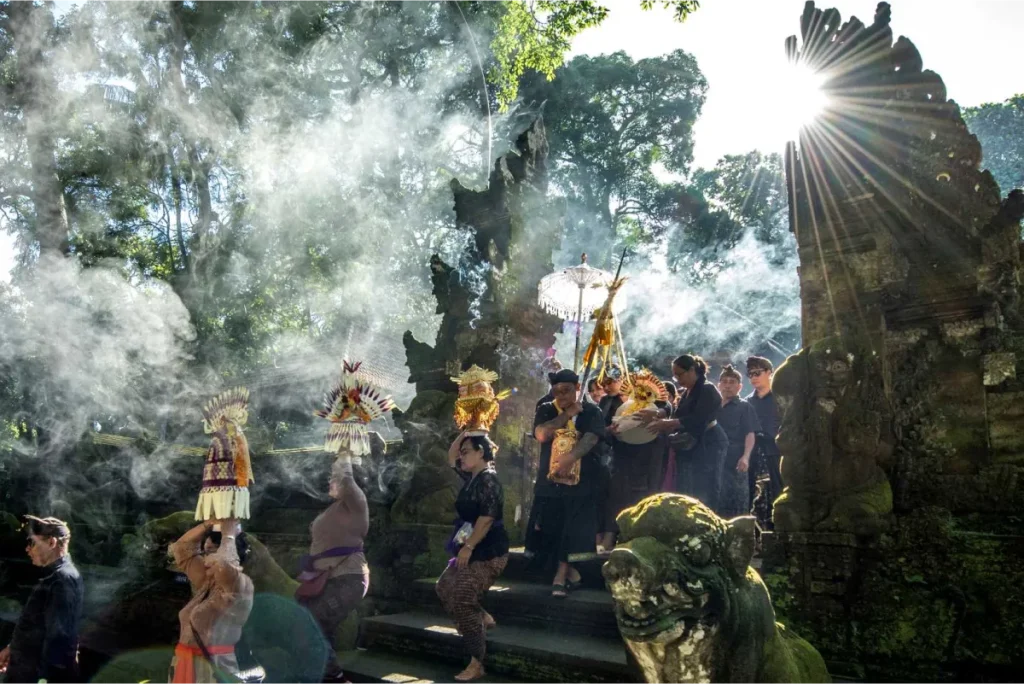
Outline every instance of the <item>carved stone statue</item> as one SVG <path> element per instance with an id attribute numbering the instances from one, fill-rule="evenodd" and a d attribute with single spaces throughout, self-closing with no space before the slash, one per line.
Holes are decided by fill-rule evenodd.
<path id="1" fill-rule="evenodd" d="M 784 454 L 785 491 L 775 503 L 774 516 L 775 529 L 780 532 L 837 531 L 857 530 L 863 534 L 876 534 L 885 528 L 892 505 L 892 490 L 882 466 L 890 466 L 895 438 L 892 429 L 892 414 L 885 391 L 880 359 L 854 338 L 845 340 L 831 338 L 818 343 L 789 358 L 776 372 L 772 390 L 784 419 L 776 442 Z"/>
<path id="2" fill-rule="evenodd" d="M 619 630 L 648 682 L 820 682 L 831 681 L 822 658 L 812 646 L 776 621 L 770 597 L 758 573 L 749 564 L 755 549 L 755 518 L 745 516 L 724 521 L 699 501 L 685 495 L 661 494 L 649 497 L 619 514 L 620 541 L 602 570 L 614 601 Z"/>
<path id="3" fill-rule="evenodd" d="M 517 138 L 514 151 L 496 160 L 484 190 L 469 189 L 452 180 L 456 225 L 473 236 L 472 246 L 457 265 L 449 265 L 436 254 L 430 260 L 433 293 L 442 318 L 434 346 L 416 340 L 410 332 L 404 338 L 411 381 L 416 384 L 417 394 L 406 413 L 396 412 L 395 421 L 405 441 L 397 457 L 417 464 L 391 511 L 395 522 L 450 523 L 460 482 L 447 466 L 446 451 L 455 431 L 451 413 L 459 391 L 451 378 L 475 364 L 498 372 L 502 386 L 518 390 L 501 404 L 501 413 L 490 434 L 502 449 L 497 471 L 504 480 L 508 521 L 525 520 L 532 494 L 522 484 L 529 480 L 512 471 L 511 463 L 522 463 L 523 435 L 531 430 L 535 401 L 547 392 L 539 368 L 562 321 L 545 313 L 536 303 L 537 283 L 552 267 L 550 255 L 560 239 L 560 212 L 547 196 L 546 163 L 548 148 L 543 122 L 538 118 Z M 517 534 L 514 522 L 508 529 L 514 539 Z"/>

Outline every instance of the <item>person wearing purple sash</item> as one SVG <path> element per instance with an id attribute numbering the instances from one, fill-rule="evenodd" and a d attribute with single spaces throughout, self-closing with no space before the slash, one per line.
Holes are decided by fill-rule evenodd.
<path id="1" fill-rule="evenodd" d="M 301 559 L 298 579 L 302 583 L 296 593 L 296 599 L 308 609 L 319 625 L 331 649 L 324 681 L 343 681 L 342 671 L 333 649 L 334 638 L 339 626 L 352 610 L 358 606 L 369 588 L 370 572 L 363 550 L 363 543 L 369 528 L 369 513 L 366 497 L 354 480 L 351 462 L 334 462 L 329 482 L 329 495 L 335 501 L 310 524 L 311 538 L 310 553 Z"/>
<path id="2" fill-rule="evenodd" d="M 339 626 L 364 598 L 369 587 L 370 573 L 363 546 L 369 527 L 369 510 L 366 496 L 355 480 L 352 465 L 360 465 L 362 456 L 384 451 L 386 447 L 379 434 L 369 431 L 367 426 L 371 421 L 380 419 L 394 407 L 393 401 L 374 385 L 368 376 L 360 371 L 360 364 L 345 361 L 341 380 L 326 396 L 325 407 L 314 414 L 331 422 L 324 450 L 336 456 L 329 479 L 329 496 L 334 502 L 310 524 L 311 542 L 309 554 L 302 557 L 296 599 L 308 609 L 319 625 L 331 649 L 323 682 L 345 681 L 334 650 L 334 638 Z"/>

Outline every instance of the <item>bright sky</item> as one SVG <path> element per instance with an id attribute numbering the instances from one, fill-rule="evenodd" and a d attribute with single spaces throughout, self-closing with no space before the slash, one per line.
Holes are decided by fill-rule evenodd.
<path id="1" fill-rule="evenodd" d="M 780 74 L 786 73 L 784 42 L 787 36 L 797 34 L 805 0 L 701 0 L 701 8 L 682 24 L 674 23 L 670 11 L 658 7 L 646 12 L 640 9 L 640 0 L 604 0 L 611 11 L 603 25 L 583 32 L 573 43 L 573 54 L 602 54 L 623 50 L 636 60 L 661 55 L 681 48 L 694 55 L 710 86 L 702 116 L 694 128 L 696 165 L 711 167 L 723 154 L 742 153 L 754 149 L 783 152 L 786 136 L 778 131 L 785 126 L 785 115 L 780 106 Z M 893 35 L 907 35 L 919 49 L 926 67 L 943 77 L 950 98 L 965 106 L 1004 100 L 1024 89 L 1024 0 L 973 0 L 969 3 L 950 0 L 891 0 Z M 870 25 L 877 4 L 875 0 L 818 0 L 818 8 L 837 8 L 845 22 L 852 14 Z"/>

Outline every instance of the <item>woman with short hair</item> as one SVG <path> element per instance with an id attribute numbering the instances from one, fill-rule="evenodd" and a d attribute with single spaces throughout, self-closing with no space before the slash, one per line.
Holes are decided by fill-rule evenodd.
<path id="1" fill-rule="evenodd" d="M 455 555 L 437 582 L 436 591 L 446 611 L 453 619 L 470 656 L 470 664 L 454 678 L 458 681 L 470 681 L 485 675 L 483 665 L 486 649 L 486 630 L 494 625 L 494 620 L 481 605 L 480 601 L 502 572 L 508 561 L 509 541 L 503 522 L 504 494 L 493 464 L 496 448 L 485 433 L 463 433 L 452 443 L 449 453 L 449 463 L 464 481 L 455 504 L 458 520 L 449 548 Z"/>

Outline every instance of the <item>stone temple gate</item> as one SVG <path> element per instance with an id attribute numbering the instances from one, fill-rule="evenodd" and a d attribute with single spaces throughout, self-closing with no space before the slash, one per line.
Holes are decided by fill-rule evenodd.
<path id="1" fill-rule="evenodd" d="M 776 531 L 768 545 L 767 579 L 782 617 L 820 648 L 835 672 L 873 679 L 1001 678 L 1024 665 L 1021 639 L 1024 578 L 1020 516 L 1024 506 L 1024 321 L 1021 317 L 1021 219 L 1024 214 L 1024 193 L 1016 189 L 1004 200 L 990 172 L 980 170 L 981 150 L 937 74 L 923 68 L 922 58 L 910 40 L 892 35 L 889 4 L 880 3 L 870 26 L 807 3 L 801 19 L 801 37 L 785 41 L 789 57 L 822 75 L 829 105 L 787 150 L 790 220 L 799 247 L 804 349 L 777 370 L 775 392 L 784 413 L 780 436 L 786 489 L 775 508 Z"/>

